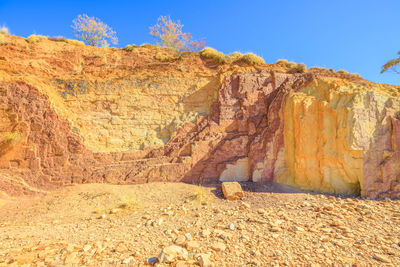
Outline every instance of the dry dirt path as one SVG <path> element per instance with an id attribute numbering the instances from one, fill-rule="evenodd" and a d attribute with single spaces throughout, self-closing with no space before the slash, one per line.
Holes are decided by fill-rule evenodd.
<path id="1" fill-rule="evenodd" d="M 228 201 L 222 198 L 219 186 L 202 187 L 179 183 L 153 183 L 149 184 L 127 186 L 96 184 L 79 185 L 65 188 L 45 196 L 3 204 L 0 213 L 0 266 L 111 266 L 116 265 L 141 266 L 153 261 L 164 250 L 162 258 L 176 266 L 197 266 L 210 264 L 214 266 L 292 266 L 297 265 L 324 266 L 333 264 L 339 266 L 400 266 L 400 202 L 391 200 L 376 201 L 337 197 L 297 192 L 271 184 L 259 185 L 255 191 L 252 184 L 244 185 L 249 188 L 243 201 Z M 168 263 L 156 263 L 156 266 L 166 266 Z"/>

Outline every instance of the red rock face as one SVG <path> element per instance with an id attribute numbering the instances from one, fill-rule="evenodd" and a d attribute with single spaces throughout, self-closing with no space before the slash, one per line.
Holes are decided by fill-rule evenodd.
<path id="1" fill-rule="evenodd" d="M 50 108 L 50 103 L 47 97 L 34 88 L 24 83 L 0 83 L 0 87 L 2 114 L 6 114 L 2 121 L 2 132 L 18 134 L 19 138 L 10 144 L 8 150 L 2 150 L 0 154 L 1 170 L 0 189 L 13 195 L 17 194 L 34 192 L 37 188 L 48 189 L 73 182 L 82 182 L 88 166 L 94 163 L 92 153 L 86 150 L 79 137 L 71 132 L 71 125 L 58 117 L 54 110 Z"/>
<path id="2" fill-rule="evenodd" d="M 381 198 L 386 197 L 400 197 L 400 113 L 394 118 L 391 118 L 391 137 L 388 141 L 388 145 L 389 149 L 386 150 L 386 155 L 384 155 L 384 160 L 380 164 L 380 168 L 382 179 L 373 179 L 374 183 L 374 188 L 375 190 L 372 196 L 376 196 Z"/>
<path id="3" fill-rule="evenodd" d="M 248 177 L 250 181 L 273 181 L 278 153 L 284 147 L 283 134 L 283 121 L 280 113 L 282 105 L 288 92 L 304 85 L 313 76 L 300 76 L 281 74 L 272 75 L 268 73 L 260 75 L 238 75 L 227 78 L 221 87 L 219 98 L 207 122 L 207 126 L 202 129 L 196 138 L 185 141 L 196 145 L 192 152 L 193 166 L 190 173 L 185 176 L 185 181 L 207 182 L 218 181 L 228 164 L 234 164 L 241 159 L 246 159 L 248 163 Z M 259 169 L 261 170 L 256 178 L 253 174 Z M 258 164 L 263 161 L 262 167 Z"/>
<path id="4" fill-rule="evenodd" d="M 3 114 L 8 114 L 1 122 L 2 132 L 19 132 L 23 139 L 11 147 L 2 145 L 0 179 L 0 190 L 14 195 L 52 189 L 58 186 L 75 183 L 105 182 L 122 184 L 143 183 L 157 181 L 208 183 L 239 176 L 250 181 L 272 181 L 286 169 L 284 151 L 285 147 L 284 132 L 283 107 L 290 92 L 300 90 L 316 78 L 313 73 L 299 74 L 275 73 L 265 72 L 235 75 L 226 78 L 219 90 L 217 101 L 212 105 L 210 115 L 197 118 L 196 122 L 183 124 L 164 147 L 157 149 L 148 149 L 139 153 L 93 153 L 85 148 L 80 137 L 72 132 L 70 123 L 60 118 L 51 107 L 47 97 L 34 88 L 23 83 L 0 83 L 0 106 Z M 400 117 L 390 118 L 392 133 L 386 160 L 380 164 L 384 180 L 378 181 L 371 175 L 366 178 L 367 182 L 363 191 L 365 195 L 384 197 L 396 197 L 400 191 Z"/>
<path id="5" fill-rule="evenodd" d="M 197 122 L 183 125 L 164 148 L 150 151 L 143 155 L 124 153 L 103 154 L 99 153 L 94 154 L 85 148 L 80 137 L 72 132 L 70 123 L 60 118 L 51 107 L 47 97 L 34 88 L 23 83 L 0 83 L 0 89 L 3 97 L 1 104 L 4 111 L 8 111 L 14 117 L 2 130 L 20 132 L 24 139 L 19 145 L 20 149 L 13 148 L 13 153 L 4 153 L 1 157 L 4 176 L 12 177 L 19 172 L 24 181 L 33 188 L 45 190 L 66 184 L 92 182 L 127 183 L 139 183 L 155 181 L 180 181 L 202 183 L 218 181 L 228 164 L 234 164 L 241 159 L 248 159 L 250 181 L 256 162 L 265 161 L 267 166 L 261 176 L 261 181 L 273 180 L 274 166 L 276 154 L 283 145 L 282 124 L 279 114 L 280 107 L 285 95 L 286 84 L 293 84 L 287 80 L 293 75 L 274 77 L 267 73 L 261 75 L 248 75 L 234 76 L 227 78 L 221 88 L 218 100 L 213 106 L 210 116 L 198 118 Z M 12 194 L 18 194 L 32 191 L 16 182 L 2 178 L 0 186 L 2 190 Z M 270 156 L 266 157 L 266 150 L 270 151 Z"/>

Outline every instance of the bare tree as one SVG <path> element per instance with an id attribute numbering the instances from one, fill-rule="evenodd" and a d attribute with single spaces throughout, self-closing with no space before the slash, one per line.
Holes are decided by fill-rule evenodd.
<path id="1" fill-rule="evenodd" d="M 150 35 L 154 36 L 157 40 L 157 44 L 163 46 L 172 47 L 184 51 L 198 51 L 204 48 L 205 42 L 204 40 L 197 41 L 192 39 L 192 35 L 189 33 L 184 33 L 182 29 L 184 25 L 180 23 L 180 21 L 175 22 L 171 20 L 170 16 L 160 16 L 158 19 L 157 24 L 150 27 Z"/>
<path id="2" fill-rule="evenodd" d="M 113 44 L 117 44 L 118 40 L 116 36 L 116 32 L 110 27 L 104 23 L 99 19 L 95 17 L 89 17 L 85 14 L 78 16 L 73 22 L 72 28 L 74 29 L 75 36 L 81 40 L 88 45 L 102 47 L 108 47 L 109 45 L 108 40 Z"/>

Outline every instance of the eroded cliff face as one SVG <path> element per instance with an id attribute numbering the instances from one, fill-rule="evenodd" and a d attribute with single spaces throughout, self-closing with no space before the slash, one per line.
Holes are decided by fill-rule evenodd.
<path id="1" fill-rule="evenodd" d="M 202 183 L 231 180 L 260 182 L 275 181 L 314 191 L 377 197 L 396 197 L 400 195 L 400 88 L 368 82 L 355 75 L 335 73 L 327 70 L 311 69 L 304 74 L 272 65 L 254 67 L 234 63 L 222 65 L 201 58 L 195 53 L 180 53 L 160 48 L 138 48 L 132 52 L 90 47 L 79 47 L 47 41 L 28 45 L 23 38 L 11 37 L 14 42 L 0 48 L 2 56 L 0 61 L 1 123 L 0 190 L 9 194 L 17 194 L 47 190 L 64 184 L 94 182 L 121 183 L 139 183 L 155 181 L 180 181 Z M 160 51 L 171 55 L 175 59 L 162 63 L 155 57 Z"/>
<path id="2" fill-rule="evenodd" d="M 68 183 L 83 182 L 79 178 L 85 175 L 88 166 L 96 163 L 92 153 L 85 148 L 80 137 L 71 132 L 71 127 L 70 123 L 60 118 L 50 106 L 49 99 L 35 88 L 22 82 L 8 83 L 0 82 L 0 96 L 1 118 L 0 125 L 1 131 L 0 148 L 0 190 L 8 194 L 17 195 L 27 193 L 43 192 Z"/>
<path id="3" fill-rule="evenodd" d="M 198 116 L 209 114 L 211 104 L 216 98 L 217 90 L 220 86 L 220 70 L 211 68 L 196 55 L 192 53 L 178 53 L 170 49 L 158 47 L 140 48 L 130 51 L 107 48 L 100 50 L 96 47 L 80 46 L 46 40 L 39 43 L 29 44 L 22 38 L 9 36 L 10 39 L 8 45 L 0 47 L 2 58 L 0 62 L 0 81 L 23 81 L 35 87 L 44 94 L 49 96 L 52 106 L 58 114 L 72 123 L 74 132 L 81 136 L 86 147 L 95 152 L 141 151 L 146 147 L 159 147 L 165 145 L 178 126 L 185 122 L 192 121 Z M 166 63 L 155 58 L 158 53 L 169 55 L 172 59 Z"/>
<path id="4" fill-rule="evenodd" d="M 362 83 L 354 83 L 343 80 L 323 78 L 315 81 L 296 92 L 291 92 L 288 96 L 284 109 L 285 135 L 285 143 L 287 170 L 278 180 L 306 189 L 347 194 L 352 194 L 361 190 L 361 194 L 367 196 L 376 196 L 385 191 L 390 195 L 397 195 L 396 187 L 400 177 L 399 138 L 399 122 L 400 100 L 388 90 L 379 90 L 381 86 Z"/>

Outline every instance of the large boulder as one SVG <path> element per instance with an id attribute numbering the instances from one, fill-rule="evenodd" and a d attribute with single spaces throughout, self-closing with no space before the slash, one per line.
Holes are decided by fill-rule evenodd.
<path id="1" fill-rule="evenodd" d="M 241 186 L 238 182 L 226 182 L 222 183 L 222 191 L 224 195 L 224 197 L 228 200 L 239 200 L 243 198 L 244 197 L 244 193 Z"/>

